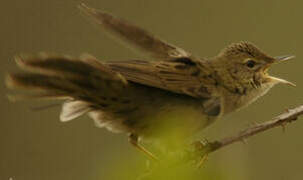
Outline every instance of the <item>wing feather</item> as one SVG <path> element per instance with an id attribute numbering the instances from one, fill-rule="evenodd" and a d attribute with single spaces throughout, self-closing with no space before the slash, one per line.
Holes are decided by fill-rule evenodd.
<path id="1" fill-rule="evenodd" d="M 213 83 L 215 85 L 214 79 L 209 77 L 210 72 L 206 65 L 202 61 L 198 64 L 191 64 L 192 62 L 188 62 L 184 60 L 162 61 L 144 61 L 133 60 L 129 61 L 111 62 L 105 63 L 114 70 L 122 75 L 129 81 L 166 90 L 177 93 L 185 94 L 193 97 L 197 97 L 208 98 L 212 96 L 210 89 Z"/>
<path id="2" fill-rule="evenodd" d="M 126 42 L 133 45 L 142 50 L 150 54 L 151 56 L 159 58 L 165 58 L 190 57 L 191 54 L 180 48 L 166 42 L 158 38 L 152 34 L 141 28 L 127 21 L 120 18 L 115 17 L 112 15 L 89 7 L 83 3 L 79 4 L 79 9 L 94 20 L 98 24 L 105 30 L 114 35 L 118 36 Z"/>
<path id="3" fill-rule="evenodd" d="M 114 70 L 119 73 L 129 81 L 132 82 L 166 90 L 171 92 L 188 95 L 196 98 L 200 98 L 203 107 L 203 111 L 211 117 L 216 117 L 222 114 L 222 110 L 221 105 L 222 102 L 220 97 L 214 93 L 213 89 L 217 83 L 211 75 L 211 71 L 207 65 L 207 62 L 199 61 L 192 61 L 186 58 L 185 58 L 168 61 L 147 61 L 137 60 L 114 62 L 110 62 L 106 64 Z"/>

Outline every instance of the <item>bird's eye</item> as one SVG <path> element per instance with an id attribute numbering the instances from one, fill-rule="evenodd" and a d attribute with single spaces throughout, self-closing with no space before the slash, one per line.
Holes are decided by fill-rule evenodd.
<path id="1" fill-rule="evenodd" d="M 253 68 L 255 66 L 256 62 L 253 60 L 249 60 L 246 62 L 246 66 L 250 68 Z"/>

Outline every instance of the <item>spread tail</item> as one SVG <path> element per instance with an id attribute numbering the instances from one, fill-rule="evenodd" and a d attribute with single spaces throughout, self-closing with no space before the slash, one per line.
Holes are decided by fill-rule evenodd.
<path id="1" fill-rule="evenodd" d="M 119 105 L 115 99 L 127 92 L 128 82 L 123 76 L 118 73 L 113 71 L 108 67 L 93 57 L 89 56 L 77 59 L 64 56 L 58 56 L 43 54 L 38 55 L 40 56 L 32 57 L 19 56 L 15 58 L 17 65 L 24 71 L 17 73 L 12 73 L 7 76 L 6 83 L 9 88 L 16 89 L 27 89 L 31 94 L 10 96 L 15 99 L 28 97 L 33 98 L 62 98 L 67 100 L 63 105 L 62 111 L 60 117 L 61 121 L 67 121 L 77 117 L 85 113 L 96 109 L 109 111 L 114 108 L 119 108 Z"/>

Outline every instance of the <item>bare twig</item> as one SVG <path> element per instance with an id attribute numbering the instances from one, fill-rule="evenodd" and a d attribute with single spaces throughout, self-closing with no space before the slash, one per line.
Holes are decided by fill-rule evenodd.
<path id="1" fill-rule="evenodd" d="M 159 167 L 155 169 L 149 170 L 148 173 L 143 175 L 140 180 L 158 179 L 157 173 L 159 173 L 163 176 L 167 175 L 168 178 L 172 174 L 178 174 L 181 169 L 175 168 L 185 164 L 192 161 L 197 162 L 198 167 L 202 167 L 201 166 L 207 157 L 207 155 L 220 149 L 236 142 L 241 142 L 245 141 L 245 139 L 275 127 L 281 126 L 283 128 L 288 124 L 298 119 L 299 116 L 303 115 L 303 105 L 302 105 L 295 108 L 287 110 L 287 111 L 276 117 L 272 120 L 268 121 L 258 124 L 256 124 L 249 128 L 243 130 L 236 134 L 237 135 L 227 137 L 219 140 L 210 142 L 200 141 L 194 142 L 192 147 L 191 145 L 189 149 L 186 148 L 188 151 L 176 161 L 160 161 L 160 162 L 164 163 L 164 167 L 159 164 Z M 187 171 L 194 174 L 194 173 L 191 169 L 181 168 L 183 173 Z M 174 163 L 174 166 L 171 166 L 170 163 Z M 171 168 L 169 172 L 167 167 Z M 163 173 L 163 169 L 165 169 L 165 173 Z M 197 179 L 200 179 L 199 174 Z M 167 162 L 170 166 L 166 165 Z"/>
<path id="2" fill-rule="evenodd" d="M 276 117 L 272 120 L 262 123 L 255 125 L 254 126 L 241 131 L 237 134 L 233 136 L 227 137 L 220 140 L 215 141 L 204 144 L 200 142 L 196 142 L 195 145 L 195 150 L 198 154 L 199 156 L 203 156 L 210 153 L 222 148 L 228 145 L 232 144 L 236 142 L 240 142 L 244 140 L 249 137 L 253 136 L 257 134 L 272 128 L 281 126 L 284 129 L 287 124 L 292 122 L 296 120 L 299 116 L 303 115 L 303 105 L 297 107 L 292 109 L 288 109 L 287 111 Z"/>

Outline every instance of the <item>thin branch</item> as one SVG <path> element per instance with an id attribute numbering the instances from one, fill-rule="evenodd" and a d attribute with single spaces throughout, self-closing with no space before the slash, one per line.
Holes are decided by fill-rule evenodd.
<path id="1" fill-rule="evenodd" d="M 236 142 L 240 142 L 250 137 L 275 127 L 281 126 L 284 128 L 287 124 L 297 120 L 299 116 L 303 115 L 303 105 L 302 105 L 292 109 L 289 109 L 284 113 L 276 117 L 272 120 L 259 124 L 241 131 L 235 135 L 233 136 L 227 137 L 220 140 L 215 141 L 206 143 L 206 144 L 199 142 L 194 143 L 195 145 L 195 151 L 200 157 L 218 150 L 228 145 L 232 144 Z"/>
<path id="2" fill-rule="evenodd" d="M 157 176 L 157 173 L 162 173 L 163 177 L 164 176 L 170 177 L 171 174 L 175 174 L 174 175 L 180 171 L 180 169 L 176 170 L 172 167 L 176 167 L 190 161 L 198 162 L 198 167 L 201 167 L 208 154 L 216 151 L 231 144 L 238 142 L 244 141 L 245 139 L 270 129 L 280 126 L 284 128 L 287 124 L 297 120 L 299 116 L 303 115 L 303 105 L 302 105 L 295 108 L 287 110 L 287 111 L 276 117 L 272 120 L 261 123 L 249 128 L 243 130 L 236 134 L 237 135 L 227 137 L 220 140 L 205 143 L 200 141 L 194 142 L 192 147 L 191 145 L 189 149 L 186 148 L 188 151 L 176 161 L 172 161 L 175 166 L 159 166 L 158 168 L 150 170 L 140 178 L 140 180 L 147 179 L 149 180 Z M 188 172 L 185 170 L 189 170 L 189 172 L 194 173 L 188 169 L 184 168 L 182 172 Z M 167 167 L 171 167 L 171 170 L 172 171 L 167 171 Z M 165 173 L 163 173 L 163 169 L 165 169 Z M 197 157 L 201 157 L 198 160 Z M 159 179 L 155 178 L 153 179 Z"/>

